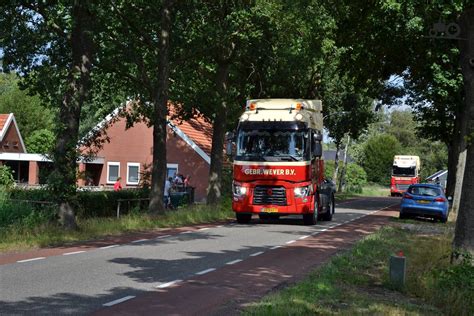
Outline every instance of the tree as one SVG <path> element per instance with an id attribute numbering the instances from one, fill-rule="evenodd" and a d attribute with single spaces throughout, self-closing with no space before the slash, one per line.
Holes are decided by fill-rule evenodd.
<path id="1" fill-rule="evenodd" d="M 23 79 L 23 84 L 29 87 L 32 92 L 39 94 L 46 103 L 57 109 L 56 141 L 52 156 L 54 167 L 49 179 L 49 186 L 60 205 L 60 219 L 64 227 L 70 229 L 76 228 L 75 214 L 72 202 L 76 192 L 76 171 L 78 131 L 81 109 L 89 97 L 94 47 L 92 39 L 93 29 L 93 5 L 88 1 L 75 1 L 73 2 L 37 3 L 23 2 L 19 4 L 2 4 L 0 8 L 3 13 L 0 19 L 0 29 L 12 31 L 0 33 L 0 43 L 4 50 L 3 64 L 7 70 L 19 69 Z"/>
<path id="2" fill-rule="evenodd" d="M 229 125 L 236 126 L 237 116 L 241 110 L 245 100 L 254 86 L 251 79 L 253 70 L 263 57 L 264 48 L 269 47 L 264 36 L 266 19 L 254 1 L 195 1 L 184 5 L 178 10 L 176 40 L 176 51 L 172 59 L 176 66 L 172 72 L 173 84 L 171 88 L 172 99 L 183 104 L 183 112 L 179 115 L 185 116 L 193 113 L 193 108 L 197 109 L 213 123 L 213 130 L 208 192 L 207 199 L 208 204 L 216 204 L 222 198 L 222 177 L 224 137 Z"/>
<path id="3" fill-rule="evenodd" d="M 25 145 L 29 153 L 46 154 L 50 154 L 54 147 L 54 143 L 55 139 L 54 137 L 54 133 L 49 130 L 45 129 L 40 129 L 35 131 L 29 136 L 25 140 Z"/>
<path id="4" fill-rule="evenodd" d="M 367 174 L 367 181 L 378 183 L 384 185 L 388 185 L 391 174 L 391 169 L 393 162 L 393 157 L 401 151 L 401 146 L 398 140 L 394 136 L 386 134 L 380 134 L 368 140 L 363 149 L 361 160 L 359 163 L 364 169 Z"/>
<path id="5" fill-rule="evenodd" d="M 459 213 L 457 218 L 454 241 L 454 255 L 465 254 L 472 263 L 474 260 L 474 227 L 472 224 L 474 221 L 474 150 L 473 142 L 474 128 L 474 58 L 472 57 L 474 54 L 474 7 L 464 9 L 460 19 L 461 37 L 467 39 L 464 41 L 460 41 L 460 62 L 464 79 L 464 87 L 467 113 L 465 114 L 468 118 L 467 125 L 467 136 L 469 137 L 467 143 L 467 154 Z"/>
<path id="6" fill-rule="evenodd" d="M 153 126 L 153 151 L 152 174 L 149 210 L 154 213 L 164 212 L 163 193 L 166 174 L 166 148 L 169 74 L 171 70 L 169 60 L 173 14 L 172 10 L 175 1 L 165 0 L 159 5 L 145 1 L 116 1 L 112 3 L 108 10 L 101 10 L 98 20 L 101 29 L 106 30 L 98 35 L 102 44 L 98 59 L 100 60 L 98 67 L 104 81 L 108 84 L 115 87 L 132 100 L 127 110 L 129 127 L 137 121 L 144 120 L 149 126 Z"/>
<path id="7" fill-rule="evenodd" d="M 23 138 L 26 139 L 37 130 L 45 129 L 51 131 L 52 131 L 54 126 L 53 122 L 54 116 L 54 112 L 49 108 L 43 105 L 38 95 L 29 95 L 27 90 L 21 90 L 18 85 L 20 80 L 16 73 L 9 73 L 11 74 L 2 73 L 0 76 L 0 113 L 14 113 L 18 126 Z M 28 146 L 26 150 L 31 152 Z"/>

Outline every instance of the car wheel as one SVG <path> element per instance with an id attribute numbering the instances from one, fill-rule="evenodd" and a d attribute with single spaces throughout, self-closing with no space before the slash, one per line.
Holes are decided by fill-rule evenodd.
<path id="1" fill-rule="evenodd" d="M 305 225 L 314 225 L 317 223 L 318 219 L 318 210 L 319 206 L 315 196 L 314 211 L 315 212 L 308 214 L 303 214 L 303 220 Z"/>
<path id="2" fill-rule="evenodd" d="M 443 217 L 441 217 L 440 220 L 441 223 L 446 223 L 447 221 L 447 216 Z"/>
<path id="3" fill-rule="evenodd" d="M 331 221 L 334 213 L 334 207 L 335 209 L 334 201 L 334 197 L 332 196 L 329 200 L 327 208 L 326 213 L 323 214 L 322 219 L 325 221 Z"/>
<path id="4" fill-rule="evenodd" d="M 252 215 L 250 214 L 246 214 L 236 213 L 236 219 L 238 223 L 242 224 L 246 224 L 250 222 L 251 220 Z"/>
<path id="5" fill-rule="evenodd" d="M 405 213 L 400 212 L 399 217 L 401 219 L 407 219 L 408 217 L 409 216 Z"/>

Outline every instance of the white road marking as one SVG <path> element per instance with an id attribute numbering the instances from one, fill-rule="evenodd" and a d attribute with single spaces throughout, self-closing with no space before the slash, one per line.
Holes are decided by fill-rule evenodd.
<path id="1" fill-rule="evenodd" d="M 105 306 L 109 307 L 126 301 L 132 299 L 136 297 L 137 296 L 127 296 L 116 300 L 103 304 L 103 306 Z"/>
<path id="2" fill-rule="evenodd" d="M 260 255 L 264 253 L 263 251 L 259 251 L 261 252 L 257 252 L 249 255 L 252 257 L 254 257 Z"/>
<path id="3" fill-rule="evenodd" d="M 221 228 L 225 225 L 219 225 L 217 226 L 215 227 L 217 228 Z"/>
<path id="4" fill-rule="evenodd" d="M 208 269 L 195 273 L 197 275 L 202 275 L 216 270 L 215 268 L 211 268 L 209 269 Z"/>
<path id="5" fill-rule="evenodd" d="M 239 259 L 225 263 L 228 265 L 232 265 L 243 261 L 242 259 Z"/>
<path id="6" fill-rule="evenodd" d="M 200 228 L 199 231 L 203 231 L 211 229 L 207 227 L 205 228 Z"/>
<path id="7" fill-rule="evenodd" d="M 37 257 L 35 258 L 34 258 L 22 260 L 17 261 L 17 263 L 21 263 L 33 261 L 45 259 L 45 257 Z"/>
<path id="8" fill-rule="evenodd" d="M 282 246 L 281 246 L 277 245 L 279 246 L 274 246 L 270 248 L 272 250 L 280 248 L 282 248 Z"/>
<path id="9" fill-rule="evenodd" d="M 305 239 L 311 236 L 309 235 L 304 235 L 306 236 L 302 236 L 297 239 L 301 240 Z"/>
<path id="10" fill-rule="evenodd" d="M 107 249 L 114 248 L 120 246 L 117 244 L 113 245 L 111 245 L 98 248 L 100 249 Z"/>
<path id="11" fill-rule="evenodd" d="M 150 240 L 148 239 L 140 239 L 138 240 L 133 241 L 130 243 L 138 243 Z"/>
<path id="12" fill-rule="evenodd" d="M 181 234 L 188 234 L 193 232 L 191 231 L 186 231 L 184 232 L 179 233 Z"/>
<path id="13" fill-rule="evenodd" d="M 171 237 L 171 235 L 164 235 L 160 236 L 154 239 L 161 239 L 169 237 Z"/>
<path id="14" fill-rule="evenodd" d="M 169 287 L 176 284 L 180 282 L 182 282 L 182 280 L 176 280 L 172 281 L 158 285 L 157 287 L 156 285 L 156 288 L 160 288 L 160 289 L 164 288 Z"/>
<path id="15" fill-rule="evenodd" d="M 73 252 L 64 253 L 61 255 L 68 256 L 66 255 L 71 255 L 78 254 L 86 252 L 87 251 L 77 251 Z"/>
<path id="16" fill-rule="evenodd" d="M 285 243 L 286 244 L 290 244 L 296 242 L 296 240 L 292 240 Z"/>

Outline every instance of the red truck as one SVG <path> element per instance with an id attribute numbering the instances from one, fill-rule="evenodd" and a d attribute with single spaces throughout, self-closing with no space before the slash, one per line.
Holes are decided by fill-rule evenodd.
<path id="1" fill-rule="evenodd" d="M 391 196 L 401 196 L 408 188 L 411 184 L 415 184 L 420 182 L 420 178 L 419 174 L 420 170 L 420 160 L 419 156 L 400 155 L 396 155 L 394 158 L 392 170 L 391 183 L 390 188 Z"/>
<path id="2" fill-rule="evenodd" d="M 321 100 L 287 99 L 258 99 L 247 101 L 245 112 L 241 115 L 235 136 L 230 136 L 236 148 L 233 165 L 233 183 L 232 187 L 233 197 L 232 207 L 238 223 L 249 223 L 254 213 L 262 219 L 273 218 L 288 215 L 302 215 L 305 225 L 313 225 L 319 220 L 331 220 L 335 209 L 334 197 L 335 189 L 333 182 L 324 180 L 324 162 L 322 158 L 322 139 L 323 121 Z M 229 155 L 232 151 L 232 142 L 228 142 L 227 151 Z"/>

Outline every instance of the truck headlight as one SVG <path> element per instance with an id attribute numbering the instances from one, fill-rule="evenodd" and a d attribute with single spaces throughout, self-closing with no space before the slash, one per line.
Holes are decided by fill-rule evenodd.
<path id="1" fill-rule="evenodd" d="M 312 191 L 312 185 L 307 185 L 309 186 L 298 187 L 294 188 L 294 194 L 296 198 L 301 198 L 306 197 L 311 195 Z"/>
<path id="2" fill-rule="evenodd" d="M 239 184 L 235 183 L 233 183 L 233 189 L 232 187 L 233 195 L 237 197 L 245 196 L 247 193 L 247 187 L 244 187 Z"/>

